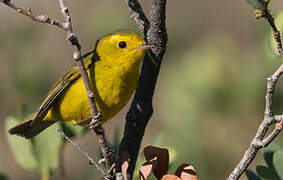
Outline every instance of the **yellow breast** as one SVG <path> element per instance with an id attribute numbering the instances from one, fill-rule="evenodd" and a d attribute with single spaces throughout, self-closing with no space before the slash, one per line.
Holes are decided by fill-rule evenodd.
<path id="1" fill-rule="evenodd" d="M 134 68 L 129 71 L 129 67 L 123 66 L 108 67 L 106 63 L 99 61 L 89 67 L 88 72 L 94 94 L 95 101 L 99 111 L 102 113 L 103 121 L 104 123 L 115 115 L 125 106 L 132 94 L 136 87 L 138 79 L 138 65 Z M 74 124 L 81 124 L 82 119 L 85 119 L 91 115 L 90 108 L 82 78 L 80 77 L 68 86 L 60 96 L 54 105 L 49 111 L 44 120 L 64 121 L 68 121 Z M 89 122 L 85 122 L 82 124 L 86 124 Z"/>

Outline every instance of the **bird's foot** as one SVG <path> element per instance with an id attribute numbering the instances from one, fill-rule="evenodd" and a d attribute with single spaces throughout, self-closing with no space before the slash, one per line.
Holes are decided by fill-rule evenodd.
<path id="1" fill-rule="evenodd" d="M 101 126 L 102 118 L 101 114 L 99 111 L 92 119 L 88 125 L 87 126 L 88 128 L 93 129 L 97 127 Z"/>

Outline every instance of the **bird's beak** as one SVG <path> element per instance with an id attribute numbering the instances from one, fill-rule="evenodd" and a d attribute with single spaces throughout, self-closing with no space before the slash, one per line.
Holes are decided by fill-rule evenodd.
<path id="1" fill-rule="evenodd" d="M 152 44 L 142 44 L 142 45 L 135 48 L 139 49 L 143 49 L 144 50 L 149 49 L 155 46 Z"/>

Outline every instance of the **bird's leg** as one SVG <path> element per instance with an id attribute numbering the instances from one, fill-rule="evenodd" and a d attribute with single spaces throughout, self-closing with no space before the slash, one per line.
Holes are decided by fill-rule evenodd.
<path id="1" fill-rule="evenodd" d="M 89 123 L 92 119 L 92 116 L 88 116 L 88 117 L 83 118 L 79 120 L 78 121 L 77 119 L 75 124 L 78 125 L 84 126 L 89 124 Z M 85 126 L 87 127 L 89 126 Z"/>
<path id="2" fill-rule="evenodd" d="M 88 128 L 93 129 L 96 134 L 97 134 L 101 148 L 103 156 L 103 158 L 99 160 L 99 163 L 105 162 L 106 164 L 107 169 L 113 174 L 114 169 L 115 165 L 114 163 L 115 161 L 115 157 L 113 149 L 108 143 L 106 140 L 104 130 L 102 127 L 102 116 L 100 112 L 98 112 L 94 117 L 90 116 L 89 117 L 84 119 L 85 121 L 86 122 L 90 120 L 91 120 L 87 126 Z"/>
<path id="3" fill-rule="evenodd" d="M 91 116 L 86 117 L 80 120 L 77 120 L 76 124 L 79 125 L 86 125 L 86 127 L 92 129 L 98 126 L 101 126 L 101 120 L 102 122 L 101 113 L 98 113 L 94 118 Z"/>

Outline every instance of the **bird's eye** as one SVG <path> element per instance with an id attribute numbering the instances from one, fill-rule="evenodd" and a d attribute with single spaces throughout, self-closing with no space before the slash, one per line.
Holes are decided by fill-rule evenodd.
<path id="1" fill-rule="evenodd" d="M 122 41 L 120 43 L 119 41 L 119 46 L 121 49 L 126 48 L 127 45 L 126 42 Z"/>

